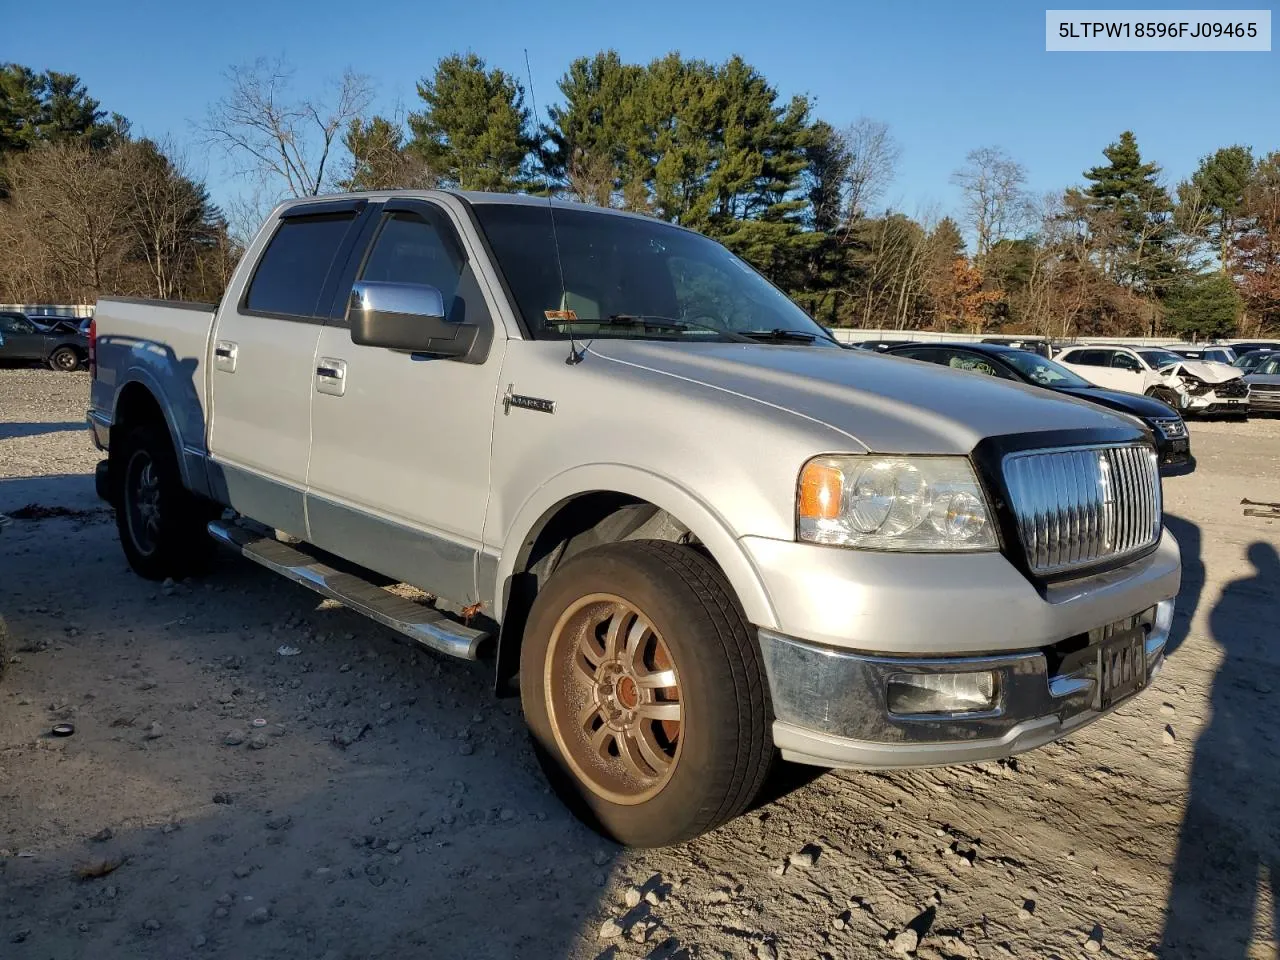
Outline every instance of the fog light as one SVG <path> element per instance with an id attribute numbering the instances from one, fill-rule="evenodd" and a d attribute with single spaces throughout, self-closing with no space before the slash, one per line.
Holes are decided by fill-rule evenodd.
<path id="1" fill-rule="evenodd" d="M 945 714 L 989 711 L 995 707 L 997 689 L 996 674 L 992 671 L 959 673 L 900 673 L 889 675 L 887 691 L 887 701 L 889 712 L 896 715 Z"/>

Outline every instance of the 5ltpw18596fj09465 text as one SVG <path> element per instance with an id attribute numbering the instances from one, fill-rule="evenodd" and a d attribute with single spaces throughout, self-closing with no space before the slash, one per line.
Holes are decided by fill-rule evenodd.
<path id="1" fill-rule="evenodd" d="M 845 349 L 747 264 L 700 234 L 633 215 L 511 196 L 401 191 L 292 202 L 276 210 L 248 249 L 219 306 L 103 299 L 96 310 L 90 419 L 98 445 L 110 451 L 97 476 L 134 570 L 151 578 L 191 574 L 218 541 L 443 653 L 493 661 L 499 691 L 518 685 L 535 749 L 559 794 L 589 822 L 627 844 L 658 845 L 694 837 L 748 808 L 776 757 L 832 767 L 908 767 L 992 759 L 1041 745 L 1096 718 L 1146 685 L 1161 666 L 1180 574 L 1178 548 L 1162 526 L 1161 484 L 1151 434 L 1136 420 L 1033 387 Z M 390 578 L 441 599 L 417 604 L 378 586 Z"/>

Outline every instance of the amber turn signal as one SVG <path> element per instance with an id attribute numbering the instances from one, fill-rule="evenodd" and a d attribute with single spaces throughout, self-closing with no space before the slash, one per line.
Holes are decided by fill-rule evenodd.
<path id="1" fill-rule="evenodd" d="M 800 479 L 799 502 L 799 514 L 802 519 L 833 520 L 839 517 L 843 492 L 843 474 L 840 469 L 830 464 L 815 460 L 806 464 Z"/>

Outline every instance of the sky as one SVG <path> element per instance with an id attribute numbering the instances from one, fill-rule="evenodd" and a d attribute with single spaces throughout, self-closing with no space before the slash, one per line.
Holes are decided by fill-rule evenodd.
<path id="1" fill-rule="evenodd" d="M 865 115 L 888 123 L 902 150 L 897 175 L 882 203 L 914 215 L 955 213 L 961 200 L 950 178 L 972 148 L 998 145 L 1027 167 L 1030 189 L 1038 194 L 1082 182 L 1082 170 L 1104 161 L 1100 151 L 1126 129 L 1133 129 L 1145 157 L 1161 163 L 1170 186 L 1192 173 L 1200 156 L 1237 142 L 1262 151 L 1280 150 L 1280 53 L 1048 53 L 1044 51 L 1045 6 L 1024 2 L 849 2 L 765 3 L 758 0 L 647 0 L 641 4 L 575 0 L 544 5 L 495 0 L 485 3 L 323 0 L 224 0 L 210 4 L 152 0 L 57 0 L 58 20 L 75 28 L 54 29 L 43 4 L 11 3 L 5 13 L 0 60 L 77 73 L 104 108 L 127 116 L 138 134 L 179 143 L 195 172 L 206 177 L 215 201 L 223 203 L 245 187 L 222 156 L 202 142 L 196 126 L 226 88 L 225 70 L 258 57 L 284 57 L 296 67 L 294 85 L 299 94 L 319 93 L 348 67 L 373 78 L 379 112 L 417 109 L 416 83 L 447 53 L 469 50 L 525 80 L 524 50 L 528 49 L 535 96 L 542 111 L 560 96 L 555 84 L 573 58 L 613 47 L 628 62 L 644 62 L 672 50 L 715 61 L 740 53 L 786 97 L 800 92 L 813 98 L 816 115 L 839 127 Z"/>

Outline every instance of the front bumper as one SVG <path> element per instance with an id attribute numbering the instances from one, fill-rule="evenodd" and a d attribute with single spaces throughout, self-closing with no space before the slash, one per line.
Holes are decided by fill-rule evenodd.
<path id="1" fill-rule="evenodd" d="M 881 769 L 945 765 L 995 759 L 1038 747 L 1096 720 L 1115 706 L 1099 709 L 1096 644 L 1101 642 L 1101 628 L 1075 640 L 1071 654 L 1061 655 L 1062 648 L 965 657 L 918 658 L 874 656 L 813 644 L 764 630 L 759 633 L 775 709 L 774 741 L 786 760 L 824 766 Z M 992 708 L 983 712 L 898 716 L 891 712 L 887 698 L 888 677 L 904 673 L 935 674 L 992 670 L 996 674 L 998 695 Z M 1161 669 L 1173 614 L 1172 598 L 1156 603 L 1143 625 L 1144 689 Z"/>
<path id="2" fill-rule="evenodd" d="M 1252 411 L 1267 412 L 1280 412 L 1280 392 L 1259 391 L 1253 390 L 1250 396 L 1250 407 Z"/>

